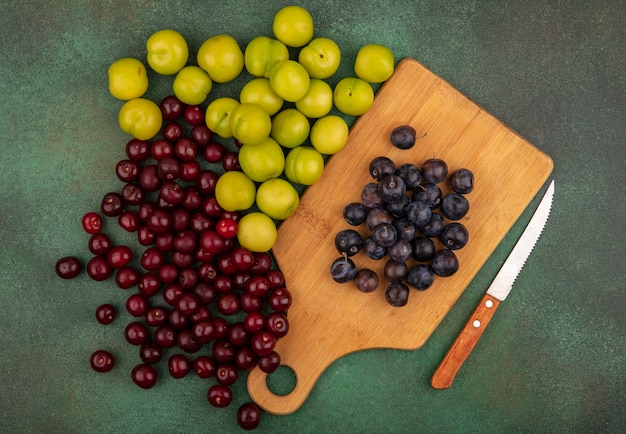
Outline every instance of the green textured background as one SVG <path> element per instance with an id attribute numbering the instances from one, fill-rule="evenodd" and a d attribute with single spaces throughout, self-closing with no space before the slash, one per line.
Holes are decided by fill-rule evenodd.
<path id="1" fill-rule="evenodd" d="M 316 35 L 334 38 L 345 52 L 339 75 L 351 74 L 354 57 L 360 45 L 376 42 L 391 47 L 397 58 L 414 57 L 555 159 L 556 196 L 550 222 L 518 281 L 450 389 L 438 392 L 429 386 L 430 377 L 529 219 L 531 209 L 524 214 L 423 348 L 416 351 L 371 350 L 346 356 L 328 368 L 301 409 L 288 417 L 265 415 L 258 432 L 287 433 L 484 432 L 623 432 L 626 428 L 625 202 L 626 8 L 624 1 L 354 1 L 302 1 L 315 18 Z M 79 218 L 87 211 L 97 208 L 104 193 L 120 187 L 112 168 L 122 156 L 127 137 L 116 126 L 119 104 L 107 92 L 106 70 L 112 61 L 127 56 L 145 57 L 144 42 L 154 31 L 171 26 L 185 35 L 192 49 L 214 33 L 231 33 L 243 46 L 256 35 L 271 35 L 271 19 L 285 1 L 39 1 L 3 1 L 0 7 L 0 304 L 0 432 L 105 433 L 237 432 L 235 408 L 247 399 L 243 380 L 238 385 L 234 404 L 224 411 L 211 408 L 205 398 L 207 384 L 191 376 L 182 380 L 166 379 L 147 392 L 130 383 L 129 371 L 137 360 L 135 350 L 123 342 L 122 332 L 127 314 L 107 328 L 93 321 L 93 309 L 105 301 L 123 307 L 123 295 L 110 283 L 93 283 L 84 275 L 72 281 L 60 281 L 53 272 L 55 259 L 71 253 L 88 258 Z M 107 375 L 97 375 L 88 366 L 89 353 L 103 346 L 118 354 L 117 368 Z M 169 82 L 155 81 L 148 96 L 163 97 Z M 214 93 L 233 94 L 243 81 L 239 80 Z"/>

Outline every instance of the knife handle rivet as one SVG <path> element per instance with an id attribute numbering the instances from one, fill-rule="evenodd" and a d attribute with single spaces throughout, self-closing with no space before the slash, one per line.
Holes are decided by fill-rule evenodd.
<path id="1" fill-rule="evenodd" d="M 481 323 L 480 320 L 474 320 L 473 322 L 473 326 L 476 328 L 480 327 Z"/>
<path id="2" fill-rule="evenodd" d="M 485 306 L 488 308 L 491 308 L 493 306 L 493 302 L 492 300 L 488 300 L 485 302 Z"/>

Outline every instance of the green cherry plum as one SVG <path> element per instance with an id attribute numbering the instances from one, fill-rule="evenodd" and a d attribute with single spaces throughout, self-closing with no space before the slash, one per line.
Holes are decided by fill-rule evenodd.
<path id="1" fill-rule="evenodd" d="M 225 83 L 230 81 L 237 77 L 242 71 L 244 67 L 244 55 L 238 43 L 232 36 L 225 34 L 220 34 L 209 38 L 201 45 L 197 53 L 197 63 L 199 67 L 206 71 L 212 80 L 218 83 Z"/>
<path id="2" fill-rule="evenodd" d="M 302 145 L 290 150 L 285 161 L 285 175 L 291 182 L 306 185 L 311 185 L 318 181 L 323 172 L 324 166 L 324 160 L 322 154 L 310 146 L 306 146 Z"/>
<path id="3" fill-rule="evenodd" d="M 323 154 L 330 155 L 334 154 L 342 150 L 345 146 L 348 139 L 349 127 L 343 118 L 335 115 L 330 115 L 319 119 L 314 123 L 311 129 L 310 138 L 311 143 L 316 150 Z"/>
<path id="4" fill-rule="evenodd" d="M 140 60 L 133 58 L 121 58 L 112 63 L 108 70 L 109 91 L 112 96 L 121 100 L 126 101 L 143 96 L 148 88 L 148 80 L 146 68 Z"/>
<path id="5" fill-rule="evenodd" d="M 162 113 L 158 105 L 149 99 L 143 98 L 134 98 L 124 103 L 119 112 L 118 119 L 119 126 L 123 131 L 137 139 L 142 140 L 147 140 L 151 139 L 160 131 L 163 121 Z"/>
<path id="6" fill-rule="evenodd" d="M 276 114 L 272 120 L 271 137 L 275 139 L 279 144 L 286 148 L 293 148 L 304 143 L 308 137 L 310 132 L 310 124 L 308 118 L 301 112 L 294 108 L 287 108 Z"/>
<path id="7" fill-rule="evenodd" d="M 271 70 L 269 78 L 271 87 L 277 95 L 286 101 L 291 102 L 295 102 L 302 98 L 308 90 L 310 83 L 310 78 L 308 73 L 304 67 L 296 61 L 290 60 L 285 60 L 275 65 Z"/>
<path id="8" fill-rule="evenodd" d="M 287 46 L 281 41 L 264 36 L 258 36 L 250 41 L 245 50 L 244 55 L 244 64 L 246 69 L 252 76 L 259 77 L 268 77 L 273 66 L 282 61 L 289 59 L 289 54 Z"/>
<path id="9" fill-rule="evenodd" d="M 251 80 L 244 85 L 241 90 L 239 99 L 241 103 L 253 103 L 263 108 L 271 116 L 275 115 L 282 107 L 285 101 L 277 95 L 272 89 L 270 85 L 269 79 L 262 77 L 258 77 Z"/>
<path id="10" fill-rule="evenodd" d="M 312 39 L 314 32 L 314 28 L 313 19 L 310 13 L 305 9 L 299 6 L 287 6 L 281 9 L 275 14 L 272 25 L 272 29 L 275 37 L 289 47 L 301 47 L 307 44 Z"/>
<path id="11" fill-rule="evenodd" d="M 230 117 L 229 126 L 234 137 L 244 144 L 256 145 L 264 141 L 270 134 L 272 123 L 270 116 L 263 108 L 255 104 L 247 103 L 237 105 L 232 111 Z"/>
<path id="12" fill-rule="evenodd" d="M 268 252 L 273 246 L 277 237 L 277 229 L 273 220 L 268 216 L 261 212 L 249 212 L 242 217 L 238 223 L 238 227 L 237 238 L 241 246 L 253 252 Z"/>
<path id="13" fill-rule="evenodd" d="M 172 75 L 178 73 L 187 63 L 189 56 L 189 52 L 187 43 L 182 35 L 177 31 L 170 29 L 164 29 L 156 32 L 150 36 L 146 43 L 147 55 L 147 61 L 150 67 L 156 72 L 163 75 Z"/>
<path id="14" fill-rule="evenodd" d="M 175 95 L 182 103 L 189 105 L 198 105 L 204 102 L 212 88 L 212 81 L 208 74 L 202 69 L 196 66 L 190 65 L 184 67 L 177 73 L 172 86 Z"/>
<path id="15" fill-rule="evenodd" d="M 381 83 L 388 79 L 394 72 L 394 56 L 392 51 L 385 46 L 378 44 L 369 44 L 360 48 L 357 54 L 354 67 L 355 72 L 358 77 L 370 83 Z"/>
<path id="16" fill-rule="evenodd" d="M 307 45 L 300 50 L 298 60 L 305 68 L 308 72 L 311 78 L 322 79 L 331 77 L 337 70 L 341 61 L 341 52 L 339 46 L 331 39 L 319 37 L 314 39 Z"/>
<path id="17" fill-rule="evenodd" d="M 281 175 L 285 167 L 285 159 L 283 151 L 280 145 L 270 137 L 268 137 L 260 143 L 256 144 L 245 144 L 240 148 L 238 158 L 241 169 L 251 180 L 258 182 L 263 182 L 272 178 L 276 178 Z"/>
<path id="18" fill-rule="evenodd" d="M 333 91 L 329 84 L 320 79 L 311 79 L 308 91 L 301 99 L 295 102 L 296 108 L 306 116 L 313 119 L 322 117 L 328 114 L 333 109 Z"/>
<path id="19" fill-rule="evenodd" d="M 371 106 L 374 100 L 374 93 L 371 85 L 366 81 L 357 77 L 345 77 L 336 84 L 333 96 L 335 105 L 338 110 L 343 113 L 350 116 L 359 116 L 365 113 Z"/>
<path id="20" fill-rule="evenodd" d="M 273 178 L 264 182 L 258 187 L 256 197 L 256 204 L 263 213 L 276 220 L 284 220 L 291 216 L 296 210 L 299 204 L 299 193 L 291 183 L 281 178 Z"/>
<path id="21" fill-rule="evenodd" d="M 246 210 L 251 207 L 254 203 L 256 195 L 256 187 L 254 183 L 246 174 L 239 171 L 228 171 L 220 176 L 215 187 L 215 197 L 219 205 L 226 211 L 241 211 Z"/>
<path id="22" fill-rule="evenodd" d="M 230 125 L 230 117 L 232 112 L 240 103 L 235 99 L 228 97 L 221 97 L 212 101 L 207 107 L 205 115 L 205 121 L 208 128 L 223 138 L 232 138 L 233 136 Z"/>

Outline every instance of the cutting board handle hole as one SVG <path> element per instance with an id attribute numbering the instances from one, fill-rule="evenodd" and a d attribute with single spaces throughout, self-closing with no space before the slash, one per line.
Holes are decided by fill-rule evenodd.
<path id="1" fill-rule="evenodd" d="M 285 396 L 291 393 L 295 388 L 297 384 L 297 378 L 293 369 L 285 365 L 281 365 L 273 373 L 266 375 L 266 383 L 269 390 L 274 394 L 278 396 Z"/>

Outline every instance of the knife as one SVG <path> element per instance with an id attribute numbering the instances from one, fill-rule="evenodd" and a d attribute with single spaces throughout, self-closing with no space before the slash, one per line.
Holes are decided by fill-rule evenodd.
<path id="1" fill-rule="evenodd" d="M 538 239 L 548 219 L 551 208 L 554 191 L 554 180 L 552 180 L 530 221 L 500 270 L 461 331 L 443 359 L 431 379 L 431 386 L 436 389 L 442 389 L 450 387 L 458 371 L 478 341 L 499 305 L 507 297 L 511 290 L 514 282 L 524 265 Z"/>

